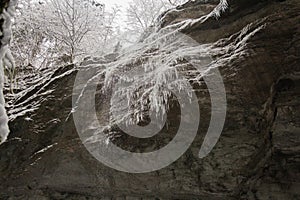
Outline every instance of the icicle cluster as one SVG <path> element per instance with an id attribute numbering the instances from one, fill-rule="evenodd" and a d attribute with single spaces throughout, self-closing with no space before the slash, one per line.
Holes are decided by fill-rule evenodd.
<path id="1" fill-rule="evenodd" d="M 190 40 L 191 38 L 180 33 L 180 31 L 195 23 L 203 23 L 209 18 L 214 17 L 218 18 L 228 5 L 226 0 L 221 0 L 218 6 L 210 13 L 197 19 L 189 19 L 166 27 L 161 29 L 157 27 L 157 29 L 141 42 L 134 45 L 126 50 L 126 53 L 118 58 L 118 60 L 107 65 L 105 70 L 101 69 L 90 81 L 91 82 L 101 76 L 105 76 L 105 80 L 103 80 L 103 92 L 106 96 L 107 91 L 113 90 L 111 106 L 111 110 L 113 117 L 110 122 L 110 126 L 124 121 L 128 124 L 135 124 L 143 120 L 147 111 L 153 111 L 166 113 L 169 106 L 169 100 L 172 99 L 172 88 L 185 92 L 190 86 L 191 82 L 198 82 L 210 69 L 210 63 L 202 64 L 202 70 L 196 69 L 190 64 L 198 62 L 204 62 L 210 59 L 212 48 L 206 45 L 202 45 Z M 186 92 L 186 96 L 191 96 L 190 92 Z"/>
<path id="2" fill-rule="evenodd" d="M 149 110 L 166 113 L 168 109 L 170 97 L 172 97 L 172 87 L 181 91 L 188 91 L 191 82 L 197 81 L 209 71 L 212 66 L 208 63 L 204 64 L 206 60 L 210 60 L 212 49 L 206 45 L 198 44 L 179 32 L 194 23 L 203 23 L 209 18 L 213 17 L 217 18 L 227 9 L 228 5 L 227 0 L 220 0 L 219 4 L 211 13 L 194 20 L 187 20 L 158 30 L 151 34 L 140 44 L 131 49 L 122 57 L 116 62 L 110 64 L 108 69 L 100 73 L 105 73 L 104 87 L 104 91 L 116 81 L 121 84 L 114 88 L 114 93 L 112 99 L 117 101 L 112 103 L 111 111 L 115 113 L 112 123 L 117 123 L 124 120 L 129 124 L 133 124 L 143 120 L 146 111 Z M 202 61 L 202 70 L 196 69 L 190 64 Z M 192 95 L 186 92 L 187 97 Z M 115 95 L 119 98 L 114 98 Z"/>
<path id="3" fill-rule="evenodd" d="M 15 66 L 13 57 L 9 48 L 12 36 L 12 32 L 11 28 L 12 22 L 12 18 L 14 15 L 15 9 L 17 2 L 17 0 L 10 0 L 9 6 L 6 10 L 4 9 L 2 15 L 1 13 L 1 18 L 4 19 L 3 28 L 2 26 L 3 31 L 4 32 L 0 33 L 2 36 L 1 43 L 2 45 L 0 49 L 0 144 L 1 144 L 6 141 L 7 137 L 9 133 L 8 120 L 7 114 L 5 108 L 5 102 L 3 93 L 4 77 L 4 67 L 6 66 L 10 68 L 14 68 Z"/>

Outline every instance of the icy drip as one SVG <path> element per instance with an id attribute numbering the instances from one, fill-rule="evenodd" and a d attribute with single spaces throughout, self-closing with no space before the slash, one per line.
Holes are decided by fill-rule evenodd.
<path id="1" fill-rule="evenodd" d="M 4 66 L 11 68 L 15 66 L 14 62 L 15 63 L 10 50 L 9 47 L 11 41 L 12 35 L 11 24 L 12 26 L 12 20 L 11 20 L 14 15 L 17 0 L 11 0 L 7 9 L 4 9 L 2 15 L 1 13 L 1 18 L 4 19 L 3 27 L 3 32 L 0 32 L 0 34 L 4 37 L 0 40 L 2 45 L 0 49 L 0 144 L 1 144 L 6 141 L 7 137 L 9 133 L 8 120 L 7 114 L 5 108 L 5 102 L 3 93 L 4 77 Z"/>

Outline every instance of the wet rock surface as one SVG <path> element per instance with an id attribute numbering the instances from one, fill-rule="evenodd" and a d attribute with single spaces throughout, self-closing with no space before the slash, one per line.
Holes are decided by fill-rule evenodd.
<path id="1" fill-rule="evenodd" d="M 230 1 L 230 9 L 217 20 L 210 19 L 203 23 L 195 23 L 182 31 L 201 43 L 208 43 L 220 50 L 214 55 L 223 77 L 227 93 L 228 111 L 224 130 L 217 145 L 207 158 L 199 159 L 198 153 L 210 120 L 210 98 L 206 87 L 199 88 L 199 104 L 201 108 L 201 123 L 198 135 L 190 149 L 177 161 L 168 167 L 159 171 L 145 174 L 130 174 L 116 171 L 105 166 L 92 157 L 83 146 L 78 136 L 70 113 L 72 109 L 72 91 L 77 70 L 70 66 L 56 70 L 54 77 L 69 71 L 66 75 L 44 84 L 44 90 L 54 90 L 49 96 L 39 95 L 33 100 L 44 98 L 39 108 L 23 117 L 19 117 L 10 122 L 11 132 L 9 140 L 0 147 L 0 199 L 154 199 L 205 199 L 209 200 L 228 199 L 238 199 L 261 200 L 269 199 L 280 200 L 300 199 L 300 99 L 300 4 L 299 0 L 273 1 L 245 1 Z M 209 2 L 195 1 L 180 7 L 177 13 L 167 13 L 163 26 L 189 18 L 197 18 L 207 12 L 216 5 L 216 1 Z M 172 137 L 177 127 L 175 122 L 162 136 L 146 142 L 145 146 L 160 147 Z M 114 142 L 132 151 L 138 151 L 136 145 L 144 149 L 140 142 L 123 135 L 120 139 L 116 137 Z M 96 104 L 99 117 L 106 114 L 109 100 L 99 96 Z M 169 121 L 176 121 L 178 113 L 175 111 L 169 115 Z M 31 92 L 34 94 L 44 92 L 38 89 Z"/>

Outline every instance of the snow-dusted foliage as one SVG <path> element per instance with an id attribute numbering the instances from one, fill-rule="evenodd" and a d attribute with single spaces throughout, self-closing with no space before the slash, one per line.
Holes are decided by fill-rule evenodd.
<path id="1" fill-rule="evenodd" d="M 1 18 L 4 19 L 2 36 L 1 43 L 2 45 L 0 51 L 0 144 L 6 141 L 7 137 L 9 133 L 8 123 L 8 119 L 5 108 L 5 102 L 3 93 L 4 79 L 4 67 L 7 67 L 14 68 L 14 60 L 10 51 L 9 46 L 11 41 L 12 35 L 11 26 L 12 22 L 12 18 L 14 15 L 15 10 L 15 6 L 17 2 L 16 0 L 11 0 L 7 9 L 5 10 L 4 8 Z"/>
<path id="2" fill-rule="evenodd" d="M 43 9 L 43 16 L 45 25 L 46 33 L 48 37 L 58 41 L 63 46 L 72 63 L 78 54 L 82 53 L 82 42 L 89 32 L 92 32 L 99 37 L 96 31 L 101 29 L 100 25 L 102 25 L 104 16 L 104 9 L 103 5 L 99 3 L 96 5 L 95 1 L 85 0 L 85 1 L 79 0 L 51 0 L 47 1 L 44 1 L 44 5 L 40 8 Z"/>
<path id="3" fill-rule="evenodd" d="M 127 15 L 126 24 L 126 29 L 125 34 L 128 33 L 129 35 L 125 35 L 127 40 L 133 44 L 139 37 L 144 35 L 152 31 L 152 27 L 157 23 L 157 20 L 162 13 L 179 5 L 186 3 L 189 0 L 132 0 L 129 4 L 126 14 Z"/>
<path id="4" fill-rule="evenodd" d="M 132 41 L 132 40 L 140 37 L 149 34 L 147 33 L 152 31 L 155 24 L 159 23 L 157 20 L 162 13 L 166 11 L 166 13 L 176 11 L 176 6 L 181 5 L 188 2 L 188 0 L 133 0 L 130 4 L 127 10 L 127 31 L 132 34 L 127 39 Z M 212 17 L 219 18 L 223 12 L 227 9 L 228 5 L 227 0 L 220 0 L 219 4 L 212 10 L 209 14 L 195 20 L 190 19 L 183 22 L 186 26 L 195 24 L 199 22 L 202 23 L 208 19 Z M 204 4 L 209 1 L 203 1 Z M 178 24 L 181 25 L 183 24 Z"/>
<path id="5" fill-rule="evenodd" d="M 129 5 L 127 9 L 127 23 L 128 27 L 127 28 L 133 32 L 143 33 L 145 31 L 152 25 L 154 25 L 156 21 L 160 14 L 169 9 L 175 6 L 182 4 L 188 0 L 177 0 L 173 1 L 165 0 L 132 0 Z"/>
<path id="6" fill-rule="evenodd" d="M 18 68 L 18 70 L 26 70 L 34 67 L 38 69 L 49 65 L 49 63 L 55 63 L 54 60 L 57 59 L 58 60 L 57 52 L 55 42 L 50 39 L 45 37 L 46 33 L 46 29 L 42 26 L 44 25 L 43 21 L 44 19 L 42 13 L 41 6 L 37 1 L 27 0 L 29 1 L 19 0 L 17 5 L 16 18 L 14 22 L 12 27 L 14 38 L 11 46 L 11 50 L 13 54 L 16 59 L 16 65 Z"/>
<path id="7" fill-rule="evenodd" d="M 218 13 L 223 12 L 227 4 L 225 1 L 221 1 L 220 5 L 209 14 L 198 19 L 186 20 L 166 27 L 153 32 L 143 41 L 136 44 L 124 50 L 122 55 L 115 61 L 101 66 L 96 74 L 89 79 L 88 83 L 84 86 L 77 100 L 77 104 L 86 91 L 93 82 L 101 77 L 99 85 L 103 86 L 102 91 L 103 96 L 107 96 L 111 99 L 110 120 L 104 128 L 109 128 L 119 123 L 134 124 L 144 121 L 148 117 L 149 111 L 153 111 L 160 116 L 160 112 L 166 113 L 170 105 L 170 100 L 175 98 L 173 91 L 176 90 L 180 91 L 189 97 L 192 96 L 190 89 L 191 85 L 197 88 L 201 87 L 204 76 L 210 76 L 214 69 L 225 65 L 237 56 L 246 56 L 245 46 L 250 38 L 264 27 L 264 22 L 259 22 L 260 26 L 247 25 L 243 30 L 235 34 L 236 40 L 234 41 L 230 38 L 224 39 L 212 44 L 200 44 L 195 41 L 179 32 L 194 23 L 201 23 L 210 17 L 218 16 Z M 217 47 L 219 43 L 223 43 L 228 42 L 227 49 Z M 91 64 L 84 67 L 97 67 L 97 64 Z M 213 60 L 212 57 L 218 57 L 218 60 Z M 73 111 L 76 112 L 76 106 Z"/>
<path id="8" fill-rule="evenodd" d="M 210 74 L 212 69 L 220 66 L 224 66 L 236 56 L 245 56 L 246 52 L 243 50 L 249 38 L 251 37 L 264 27 L 262 22 L 254 24 L 261 24 L 257 28 L 250 24 L 234 36 L 235 42 L 230 38 L 219 41 L 213 44 L 199 44 L 180 32 L 194 23 L 201 23 L 210 17 L 214 17 L 225 9 L 227 2 L 221 1 L 220 5 L 209 14 L 198 19 L 186 20 L 163 28 L 155 27 L 153 32 L 142 41 L 121 51 L 117 59 L 114 58 L 105 60 L 104 58 L 94 59 L 86 59 L 85 64 L 80 65 L 83 68 L 92 68 L 96 69 L 97 73 L 93 74 L 87 84 L 82 87 L 81 94 L 77 100 L 79 102 L 85 91 L 89 89 L 89 84 L 101 76 L 100 81 L 102 95 L 110 97 L 111 101 L 111 118 L 107 128 L 120 122 L 130 124 L 135 124 L 138 122 L 144 121 L 150 111 L 167 113 L 170 101 L 175 98 L 172 90 L 177 90 L 182 91 L 188 97 L 192 95 L 189 89 L 191 86 L 198 86 L 202 84 L 202 77 Z M 23 76 L 24 84 L 19 86 L 21 91 L 13 95 L 8 96 L 9 111 L 8 115 L 11 121 L 21 116 L 25 116 L 29 113 L 33 112 L 40 107 L 41 103 L 49 98 L 55 87 L 50 87 L 56 80 L 61 79 L 76 71 L 77 69 L 72 68 L 62 73 L 57 73 L 50 69 L 46 69 L 40 73 L 35 73 L 32 76 L 30 72 Z M 218 42 L 227 42 L 228 49 L 218 48 Z M 213 61 L 211 57 L 218 57 L 218 61 Z M 77 111 L 75 106 L 73 112 Z"/>
<path id="9" fill-rule="evenodd" d="M 119 57 L 117 61 L 107 64 L 107 68 L 99 70 L 99 73 L 90 79 L 88 84 L 98 77 L 105 77 L 100 84 L 103 85 L 102 89 L 103 95 L 110 95 L 112 100 L 111 105 L 111 120 L 109 126 L 120 122 L 130 124 L 134 124 L 143 121 L 150 111 L 158 113 L 161 112 L 165 115 L 169 106 L 169 102 L 174 96 L 174 89 L 184 93 L 191 98 L 192 95 L 189 89 L 193 84 L 200 84 L 201 78 L 209 73 L 211 68 L 215 67 L 211 59 L 214 51 L 211 45 L 199 44 L 180 32 L 190 24 L 194 22 L 204 22 L 207 18 L 211 17 L 224 10 L 227 4 L 225 1 L 221 1 L 220 5 L 214 10 L 206 16 L 201 17 L 201 19 L 187 20 L 161 29 L 159 28 L 142 41 L 124 50 L 124 54 Z M 198 65 L 196 68 L 194 64 Z"/>
<path id="10" fill-rule="evenodd" d="M 115 25 L 116 17 L 119 11 L 117 8 L 109 12 L 105 10 L 105 6 L 98 0 L 42 0 L 38 1 L 34 0 L 19 0 L 18 3 L 16 17 L 17 19 L 13 25 L 14 40 L 12 44 L 12 49 L 13 55 L 17 58 L 16 63 L 19 68 L 33 67 L 37 69 L 48 67 L 53 67 L 79 59 L 87 55 L 92 55 L 96 54 L 101 55 L 113 50 L 114 45 L 118 42 L 116 40 Z"/>

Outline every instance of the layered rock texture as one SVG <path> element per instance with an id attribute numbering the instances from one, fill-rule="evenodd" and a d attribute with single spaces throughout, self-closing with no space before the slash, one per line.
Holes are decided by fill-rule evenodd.
<path id="1" fill-rule="evenodd" d="M 11 118 L 10 126 L 11 132 L 9 140 L 0 147 L 0 199 L 130 199 L 196 199 L 215 200 L 219 199 L 276 200 L 300 200 L 300 38 L 300 1 L 296 0 L 277 1 L 249 0 L 229 1 L 229 7 L 218 20 L 211 18 L 202 23 L 193 23 L 181 31 L 190 36 L 198 42 L 208 44 L 219 50 L 214 57 L 219 63 L 219 69 L 223 77 L 227 93 L 228 111 L 224 129 L 221 138 L 209 156 L 203 159 L 198 159 L 198 153 L 210 119 L 210 100 L 208 90 L 204 87 L 199 89 L 199 104 L 201 108 L 201 123 L 198 135 L 190 149 L 175 163 L 159 171 L 142 174 L 129 174 L 110 169 L 93 158 L 82 145 L 75 128 L 72 117 L 68 117 L 72 108 L 72 93 L 74 81 L 77 71 L 72 65 L 57 70 L 46 80 L 15 101 L 14 105 L 34 105 L 39 101 L 39 106 L 23 116 Z M 161 24 L 164 27 L 186 19 L 196 19 L 209 12 L 217 5 L 216 1 L 199 1 L 190 2 L 172 11 L 166 13 Z M 149 145 L 153 148 L 158 148 L 168 141 L 176 127 L 176 113 L 170 113 L 170 131 L 148 141 L 135 140 L 130 137 L 122 136 L 115 139 L 115 143 L 132 151 L 137 151 Z M 107 100 L 100 95 L 97 101 L 99 116 L 104 115 Z M 51 94 L 45 93 L 52 90 Z"/>

